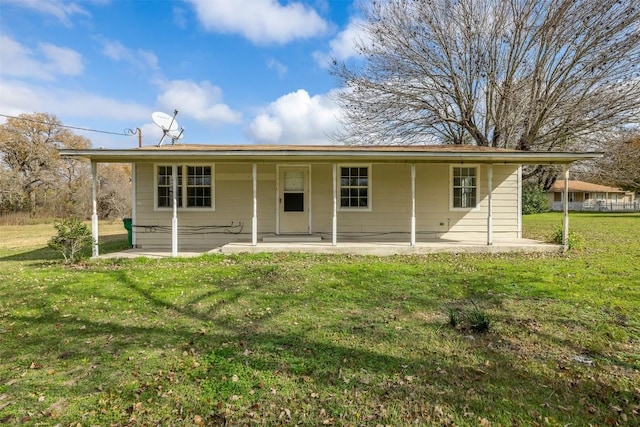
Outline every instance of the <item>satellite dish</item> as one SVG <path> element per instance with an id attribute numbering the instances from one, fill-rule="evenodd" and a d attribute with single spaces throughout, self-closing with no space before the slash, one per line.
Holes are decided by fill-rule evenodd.
<path id="1" fill-rule="evenodd" d="M 163 135 L 158 144 L 158 147 L 162 145 L 164 139 L 167 135 L 172 140 L 172 144 L 175 144 L 175 141 L 183 137 L 184 128 L 177 129 L 179 128 L 178 122 L 175 119 L 179 111 L 176 109 L 173 116 L 170 115 L 163 112 L 156 112 L 152 113 L 152 119 L 155 124 L 163 130 Z"/>

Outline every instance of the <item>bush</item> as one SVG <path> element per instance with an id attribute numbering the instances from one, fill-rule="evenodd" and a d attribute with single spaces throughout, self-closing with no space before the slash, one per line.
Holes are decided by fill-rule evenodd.
<path id="1" fill-rule="evenodd" d="M 530 184 L 523 186 L 522 197 L 522 214 L 526 215 L 531 214 L 546 212 L 550 209 L 547 195 L 543 188 Z"/>
<path id="2" fill-rule="evenodd" d="M 83 250 L 91 245 L 92 241 L 92 234 L 86 224 L 76 218 L 69 218 L 53 222 L 54 226 L 58 233 L 49 240 L 48 245 L 51 248 L 62 253 L 66 263 L 75 263 L 81 259 Z"/>

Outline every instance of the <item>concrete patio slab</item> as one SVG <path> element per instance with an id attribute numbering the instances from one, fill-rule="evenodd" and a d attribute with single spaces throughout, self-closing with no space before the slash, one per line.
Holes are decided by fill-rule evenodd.
<path id="1" fill-rule="evenodd" d="M 514 239 L 512 240 L 495 242 L 491 245 L 478 241 L 456 241 L 438 240 L 418 242 L 413 246 L 406 242 L 381 241 L 371 242 L 340 242 L 334 247 L 330 241 L 310 242 L 260 242 L 254 247 L 250 241 L 233 242 L 207 251 L 198 252 L 192 251 L 178 253 L 178 257 L 194 257 L 209 253 L 233 254 L 250 253 L 280 253 L 285 252 L 331 254 L 343 254 L 385 256 L 406 254 L 413 255 L 440 253 L 492 253 L 535 252 L 558 253 L 562 251 L 562 245 L 551 244 L 529 239 Z M 172 256 L 170 250 L 158 250 L 131 249 L 123 251 L 101 255 L 99 258 L 133 258 L 137 257 L 158 258 L 168 258 Z"/>
<path id="2" fill-rule="evenodd" d="M 435 240 L 431 242 L 418 242 L 413 246 L 406 242 L 339 242 L 335 247 L 329 242 L 286 242 L 282 243 L 260 242 L 255 246 L 248 242 L 236 242 L 227 244 L 211 252 L 219 252 L 225 254 L 272 252 L 284 252 L 367 255 L 382 256 L 409 254 L 456 253 L 500 253 L 523 252 L 548 252 L 557 253 L 562 251 L 562 246 L 526 239 L 516 239 L 518 240 L 496 242 L 492 245 L 488 245 L 484 242 L 472 241 L 451 241 Z"/>
<path id="3" fill-rule="evenodd" d="M 172 256 L 171 250 L 151 249 L 140 249 L 135 248 L 101 255 L 98 258 L 104 259 L 125 258 L 133 258 L 144 257 L 154 259 L 167 258 L 171 258 Z M 179 252 L 178 257 L 188 258 L 200 256 L 207 252 L 194 252 L 190 251 L 188 252 Z"/>

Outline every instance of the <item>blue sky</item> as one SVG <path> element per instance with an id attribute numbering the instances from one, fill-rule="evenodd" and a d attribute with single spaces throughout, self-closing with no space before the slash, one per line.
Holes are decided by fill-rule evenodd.
<path id="1" fill-rule="evenodd" d="M 338 128 L 340 111 L 333 101 L 337 83 L 327 70 L 327 58 L 348 59 L 354 55 L 354 41 L 359 39 L 357 0 L 83 0 L 74 2 L 62 0 L 0 0 L 0 114 L 15 116 L 22 113 L 43 112 L 54 114 L 66 125 L 120 133 L 126 128 L 142 128 L 144 146 L 159 142 L 161 131 L 151 121 L 151 112 L 180 110 L 176 120 L 186 129 L 182 142 L 201 144 L 330 144 L 327 136 Z M 137 138 L 80 131 L 75 131 L 93 140 L 93 147 L 124 148 L 137 146 Z"/>

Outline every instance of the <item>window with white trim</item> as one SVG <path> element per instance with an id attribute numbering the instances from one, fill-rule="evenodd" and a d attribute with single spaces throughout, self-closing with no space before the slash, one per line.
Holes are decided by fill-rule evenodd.
<path id="1" fill-rule="evenodd" d="M 452 167 L 452 208 L 457 209 L 472 209 L 477 207 L 478 199 L 478 167 Z"/>
<path id="2" fill-rule="evenodd" d="M 362 209 L 366 210 L 370 209 L 370 186 L 371 182 L 370 177 L 370 166 L 340 166 L 340 203 L 339 205 L 341 209 Z"/>
<path id="3" fill-rule="evenodd" d="M 213 165 L 177 165 L 177 200 L 178 208 L 193 209 L 213 209 L 214 205 L 214 169 Z M 173 207 L 173 198 L 172 165 L 156 165 L 156 207 L 160 209 Z"/>

